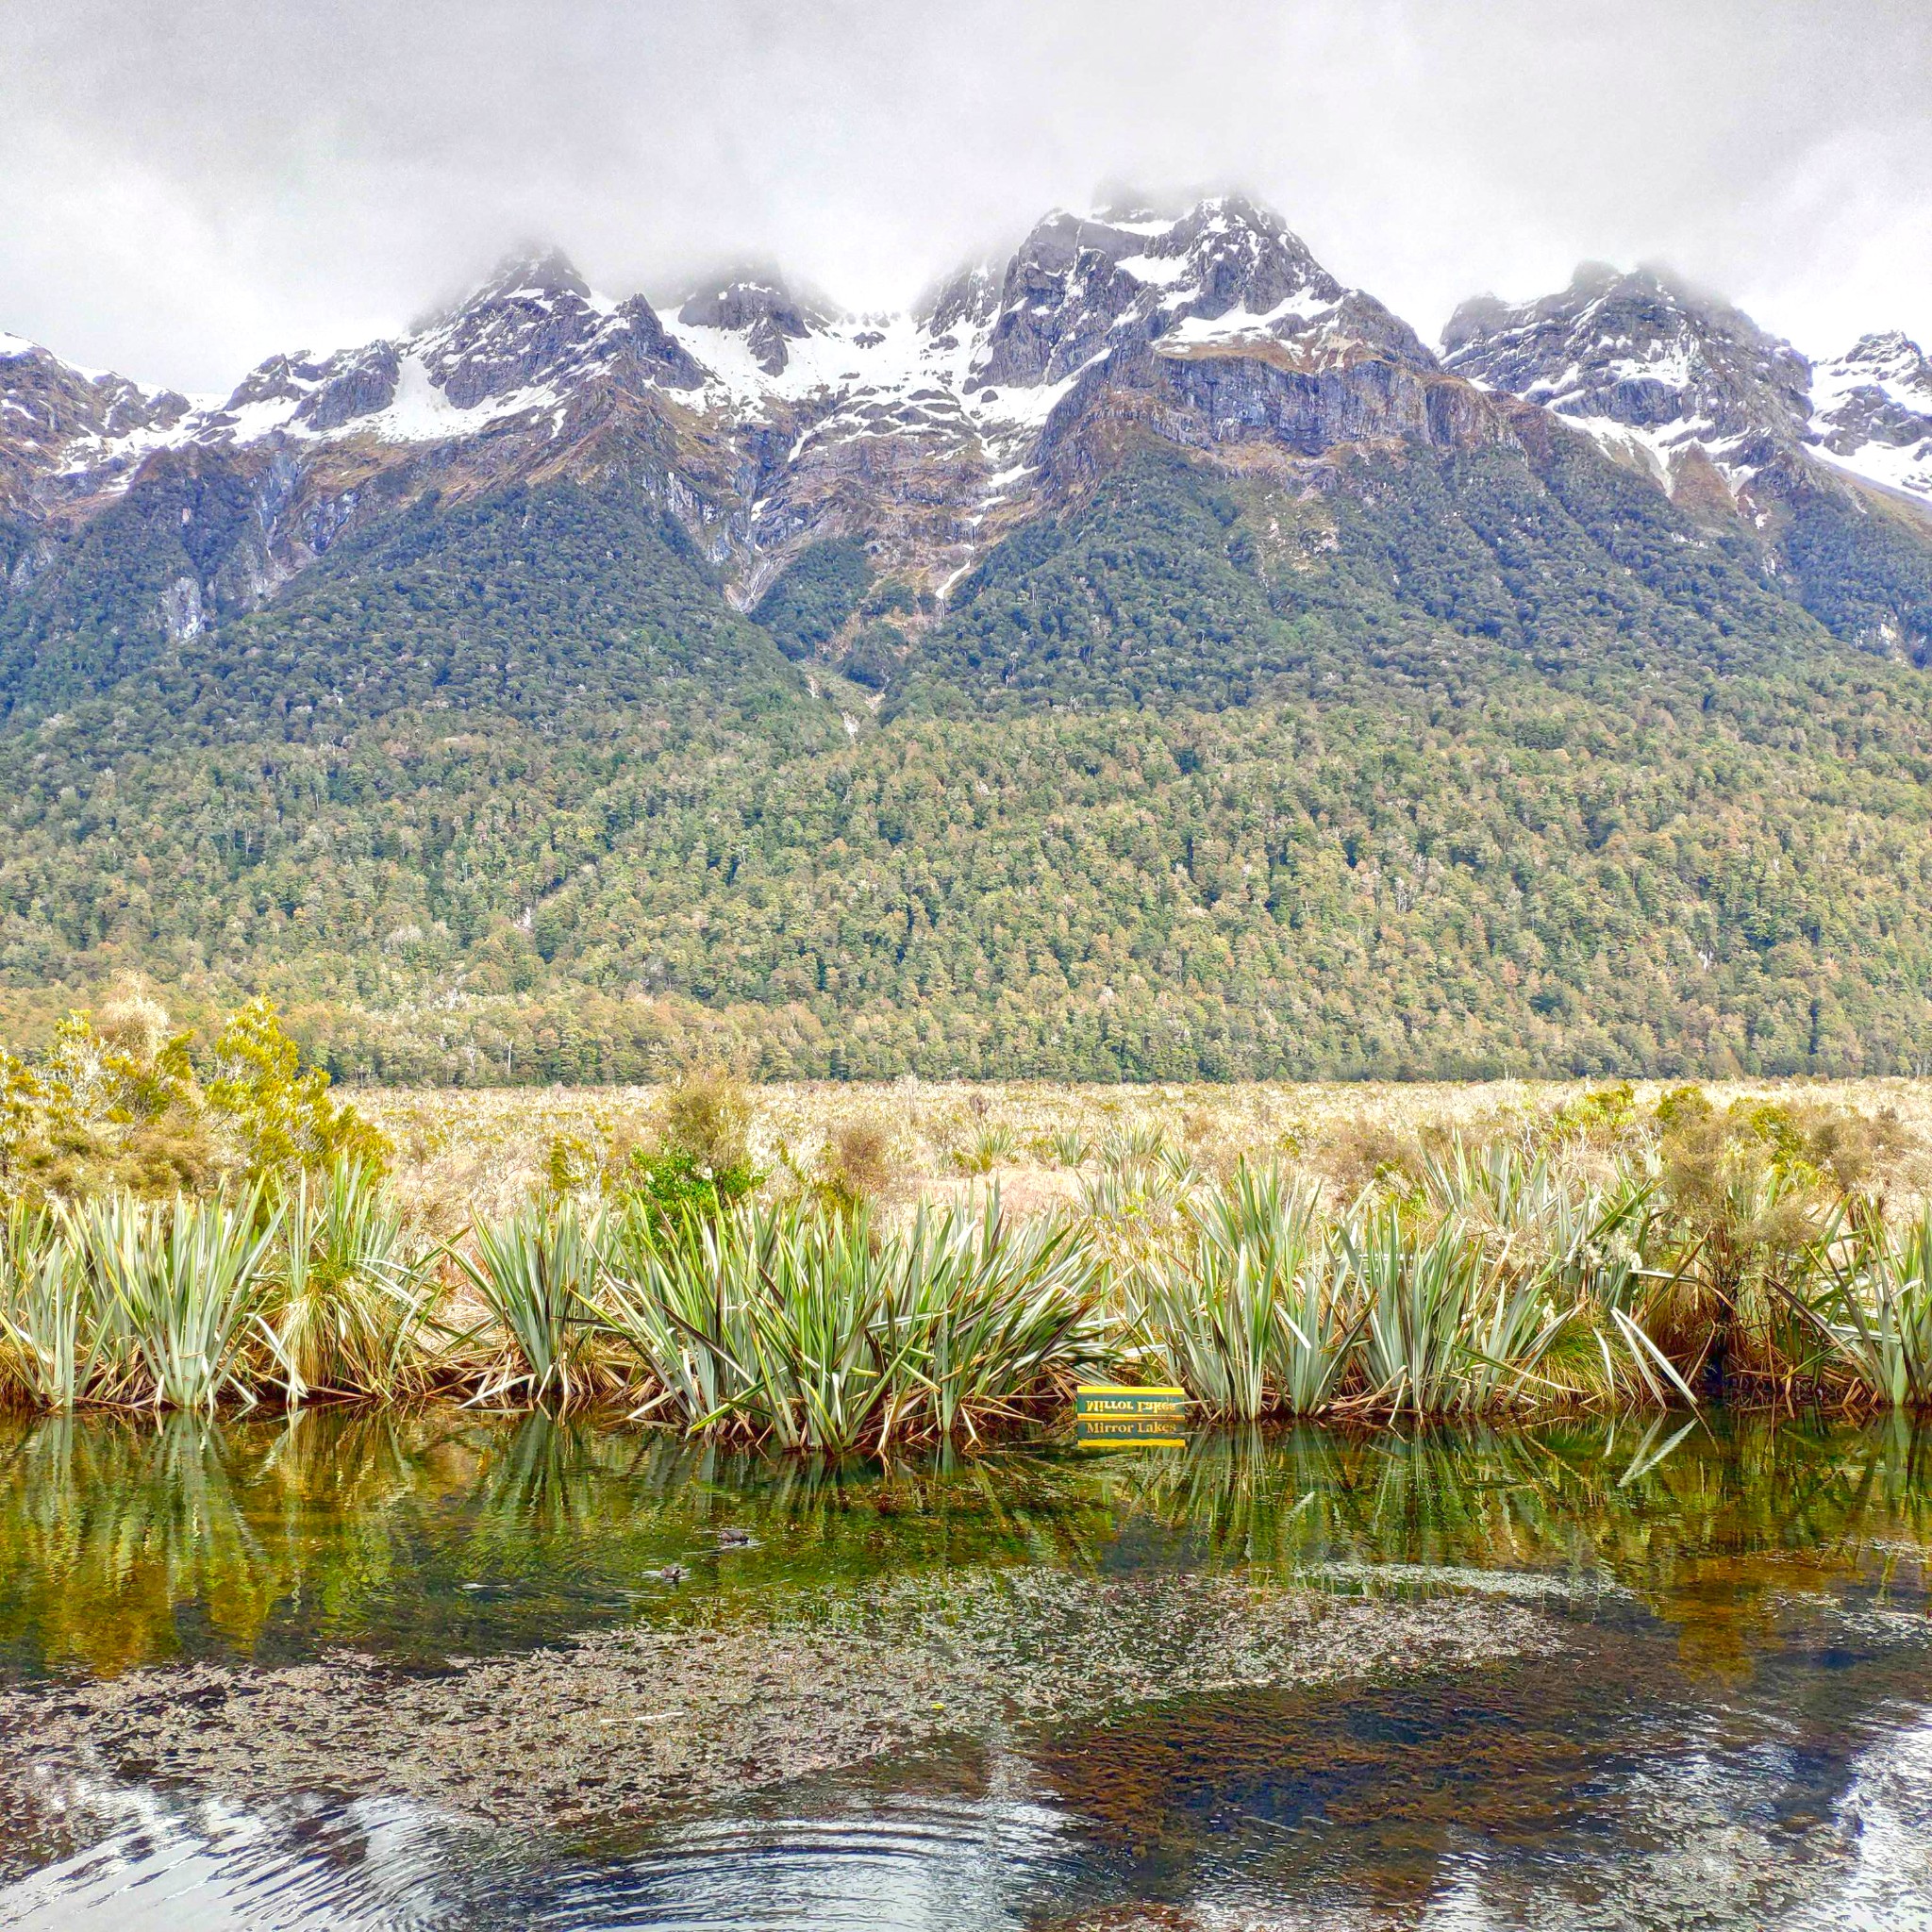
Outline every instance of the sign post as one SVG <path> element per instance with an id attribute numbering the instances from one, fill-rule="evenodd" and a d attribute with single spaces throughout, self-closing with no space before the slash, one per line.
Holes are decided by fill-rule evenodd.
<path id="1" fill-rule="evenodd" d="M 1186 1437 L 1180 1432 L 1190 1401 L 1180 1387 L 1154 1385 L 1083 1384 L 1075 1388 L 1076 1441 L 1081 1447 L 1185 1446 Z"/>

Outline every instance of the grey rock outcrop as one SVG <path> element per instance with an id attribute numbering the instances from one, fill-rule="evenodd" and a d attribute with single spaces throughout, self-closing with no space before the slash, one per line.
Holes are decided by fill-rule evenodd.
<path id="1" fill-rule="evenodd" d="M 1900 330 L 1866 335 L 1844 355 L 1817 367 L 1810 438 L 1824 455 L 1870 480 L 1932 504 L 1932 358 Z"/>

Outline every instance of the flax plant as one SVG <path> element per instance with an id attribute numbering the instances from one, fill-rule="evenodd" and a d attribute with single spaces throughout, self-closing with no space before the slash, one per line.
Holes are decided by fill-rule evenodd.
<path id="1" fill-rule="evenodd" d="M 1150 1253 L 1134 1275 L 1137 1325 L 1157 1363 L 1210 1414 L 1250 1423 L 1274 1410 L 1310 1414 L 1327 1405 L 1349 1361 L 1358 1328 L 1345 1271 L 1334 1269 L 1313 1188 L 1292 1186 L 1273 1171 L 1241 1165 L 1226 1186 L 1206 1191 L 1188 1205 L 1190 1239 L 1176 1248 Z"/>
<path id="2" fill-rule="evenodd" d="M 941 1438 L 978 1438 L 978 1418 L 1006 1412 L 1045 1378 L 1104 1352 L 1095 1320 L 1102 1293 L 1097 1260 L 1080 1230 L 1067 1222 L 1043 1220 L 1015 1226 L 993 1196 L 974 1218 L 968 1210 L 920 1211 L 894 1256 L 915 1348 L 908 1362 L 921 1397 L 907 1408 Z"/>
<path id="3" fill-rule="evenodd" d="M 435 1296 L 433 1250 L 411 1242 L 399 1214 L 368 1164 L 341 1155 L 323 1176 L 301 1176 L 287 1202 L 274 1308 L 256 1319 L 292 1407 L 315 1394 L 393 1396 L 421 1378 L 424 1331 Z"/>
<path id="4" fill-rule="evenodd" d="M 605 1301 L 613 1322 L 660 1386 L 659 1401 L 693 1430 L 739 1429 L 793 1450 L 841 1452 L 871 1437 L 885 1440 L 906 1417 L 913 1338 L 890 1268 L 875 1252 L 868 1215 L 822 1216 L 790 1203 L 704 1227 L 689 1227 L 649 1245 L 632 1281 L 611 1283 Z"/>
<path id="5" fill-rule="evenodd" d="M 1456 1220 L 1495 1260 L 1518 1291 L 1497 1297 L 1490 1309 L 1487 1340 L 1472 1339 L 1489 1363 L 1524 1367 L 1523 1351 L 1535 1355 L 1526 1376 L 1499 1385 L 1515 1401 L 1534 1388 L 1574 1398 L 1670 1400 L 1675 1394 L 1694 1402 L 1690 1389 L 1644 1327 L 1641 1311 L 1654 1275 L 1642 1263 L 1659 1236 L 1656 1162 L 1618 1160 L 1605 1182 L 1558 1168 L 1547 1153 L 1507 1141 L 1474 1149 L 1457 1137 L 1444 1154 L 1424 1158 L 1422 1195 L 1438 1211 Z M 1546 1340 L 1534 1313 L 1540 1296 L 1547 1311 L 1571 1310 Z"/>
<path id="6" fill-rule="evenodd" d="M 1390 1204 L 1343 1227 L 1340 1237 L 1365 1305 L 1363 1357 L 1371 1395 L 1377 1405 L 1398 1412 L 1435 1415 L 1476 1409 L 1511 1396 L 1555 1337 L 1549 1321 L 1536 1322 L 1537 1301 L 1508 1281 L 1460 1220 L 1447 1219 L 1428 1233 L 1416 1226 L 1411 1209 Z"/>
<path id="7" fill-rule="evenodd" d="M 728 1423 L 741 1411 L 756 1387 L 744 1284 L 761 1271 L 750 1247 L 771 1241 L 777 1230 L 776 1216 L 757 1213 L 719 1218 L 692 1216 L 673 1224 L 635 1204 L 612 1227 L 598 1305 L 599 1326 L 630 1352 L 653 1386 L 651 1395 L 635 1412 L 638 1419 L 675 1418 L 695 1432 Z"/>
<path id="8" fill-rule="evenodd" d="M 71 1224 L 99 1300 L 103 1339 L 124 1345 L 123 1365 L 139 1371 L 137 1401 L 158 1408 L 211 1409 L 225 1391 L 252 1404 L 256 1394 L 238 1371 L 252 1305 L 261 1291 L 264 1267 L 279 1229 L 280 1210 L 265 1208 L 258 1190 L 234 1204 L 223 1201 L 149 1203 L 123 1195 L 94 1201 L 75 1211 Z"/>
<path id="9" fill-rule="evenodd" d="M 1043 1223 L 1015 1229 L 992 1199 L 980 1208 L 920 1209 L 908 1229 L 881 1232 L 867 1211 L 833 1217 L 794 1202 L 671 1231 L 638 1219 L 615 1240 L 601 1305 L 608 1328 L 632 1350 L 656 1390 L 638 1413 L 678 1419 L 689 1430 L 745 1433 L 791 1449 L 834 1453 L 915 1435 L 976 1438 L 984 1422 L 1092 1350 L 1099 1291 L 1091 1255 L 1071 1228 Z"/>
<path id="10" fill-rule="evenodd" d="M 486 1335 L 502 1345 L 500 1352 L 484 1373 L 473 1400 L 483 1404 L 519 1393 L 532 1405 L 555 1398 L 567 1407 L 590 1397 L 601 1385 L 591 1348 L 598 1319 L 594 1296 L 602 1268 L 602 1224 L 569 1198 L 550 1208 L 531 1207 L 498 1225 L 481 1224 L 471 1232 L 474 1252 L 451 1249 L 458 1267 L 487 1314 L 466 1339 Z"/>
<path id="11" fill-rule="evenodd" d="M 1319 1195 L 1311 1187 L 1291 1185 L 1274 1169 L 1254 1170 L 1242 1163 L 1226 1188 L 1216 1191 L 1196 1218 L 1202 1236 L 1197 1257 L 1204 1279 L 1240 1255 L 1249 1256 L 1274 1283 L 1276 1321 L 1266 1372 L 1275 1408 L 1296 1415 L 1312 1415 L 1329 1404 L 1349 1367 L 1362 1326 L 1363 1311 L 1319 1212 Z"/>
<path id="12" fill-rule="evenodd" d="M 917 1342 L 902 1273 L 891 1264 L 896 1257 L 875 1251 L 864 1215 L 827 1221 L 801 1212 L 784 1216 L 756 1272 L 740 1277 L 753 1382 L 746 1406 L 772 1441 L 786 1449 L 838 1453 L 850 1450 L 873 1435 L 887 1441 L 907 1416 L 912 1391 L 911 1364 Z"/>
<path id="13" fill-rule="evenodd" d="M 1932 1205 L 1894 1236 L 1868 1205 L 1848 1212 L 1849 1241 L 1822 1243 L 1822 1253 L 1832 1257 L 1822 1293 L 1805 1308 L 1840 1365 L 1867 1395 L 1896 1409 L 1932 1407 Z"/>
<path id="14" fill-rule="evenodd" d="M 0 1390 L 10 1382 L 36 1407 L 71 1410 L 92 1386 L 100 1326 L 88 1275 L 60 1219 L 43 1208 L 10 1203 L 0 1229 Z"/>

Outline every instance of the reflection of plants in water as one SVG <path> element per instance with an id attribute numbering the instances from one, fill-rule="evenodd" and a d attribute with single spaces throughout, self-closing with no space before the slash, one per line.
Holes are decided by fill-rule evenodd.
<path id="1" fill-rule="evenodd" d="M 1072 1561 L 1108 1533 L 1107 1502 L 1066 1467 L 1025 1457 L 929 1458 L 908 1465 L 765 1458 L 665 1434 L 560 1421 L 538 1411 L 510 1421 L 450 1412 L 333 1410 L 223 1425 L 192 1416 L 0 1419 L 0 1648 L 103 1672 L 193 1650 L 278 1656 L 333 1641 L 426 1655 L 553 1638 L 636 1604 L 651 1615 L 676 1601 L 659 1573 L 675 1565 L 706 1599 L 728 1602 L 952 1563 Z"/>
<path id="2" fill-rule="evenodd" d="M 112 1416 L 48 1419 L 0 1435 L 0 1630 L 55 1663 L 75 1662 L 101 1672 L 207 1646 L 247 1654 L 274 1618 L 328 1622 L 352 1599 L 366 1602 L 408 1564 L 408 1513 L 425 1476 L 393 1417 L 375 1415 L 226 1425 L 177 1413 L 157 1422 Z"/>
<path id="3" fill-rule="evenodd" d="M 553 1638 L 609 1615 L 728 1615 L 887 1575 L 1002 1564 L 1091 1565 L 1140 1518 L 1213 1559 L 1359 1589 L 1369 1565 L 1447 1571 L 1493 1567 L 1624 1587 L 1686 1631 L 1686 1653 L 1720 1661 L 1795 1593 L 1859 1585 L 1924 1587 L 1923 1548 L 1932 1547 L 1932 1438 L 1891 1420 L 1866 1429 L 1740 1422 L 1636 1427 L 1587 1421 L 1531 1430 L 1238 1431 L 1199 1437 L 1186 1451 L 1077 1462 L 1017 1452 L 891 1462 L 768 1457 L 703 1441 L 532 1414 L 510 1421 L 449 1411 L 333 1411 L 221 1425 L 190 1416 L 0 1421 L 0 1648 L 106 1672 L 190 1650 L 284 1656 L 333 1641 L 425 1657 Z"/>
<path id="4" fill-rule="evenodd" d="M 1932 1438 L 1895 1419 L 1861 1431 L 1830 1431 L 1804 1425 L 1740 1425 L 1713 1437 L 1693 1436 L 1694 1454 L 1670 1456 L 1641 1480 L 1637 1507 L 1607 1510 L 1595 1534 L 1600 1557 L 1617 1579 L 1640 1592 L 1659 1616 L 1682 1627 L 1686 1659 L 1730 1670 L 1741 1667 L 1746 1638 L 1770 1627 L 1781 1604 L 1806 1592 L 1841 1590 L 1854 1582 L 1882 1590 L 1902 1580 L 1922 1591 L 1927 1571 L 1924 1557 L 1909 1561 L 1901 1579 L 1897 1550 L 1932 1548 Z M 1659 1518 L 1673 1526 L 1668 1534 L 1657 1533 Z"/>
<path id="5" fill-rule="evenodd" d="M 1285 1571 L 1340 1562 L 1546 1568 L 1569 1557 L 1576 1528 L 1547 1491 L 1547 1471 L 1525 1436 L 1475 1429 L 1350 1432 L 1303 1427 L 1275 1437 L 1251 1432 L 1204 1436 L 1172 1462 L 1143 1461 L 1134 1480 L 1134 1502 L 1205 1541 L 1216 1554 Z"/>
<path id="6" fill-rule="evenodd" d="M 156 1424 L 120 1419 L 85 1424 L 69 1418 L 48 1419 L 19 1434 L 0 1456 L 0 1549 L 4 1549 L 9 1622 L 34 1625 L 45 1655 L 106 1671 L 177 1648 L 175 1606 L 192 1598 L 207 1605 L 209 1623 L 231 1641 L 257 1627 L 274 1589 L 264 1552 L 236 1500 L 229 1456 L 221 1432 L 201 1419 L 179 1414 Z"/>
<path id="7" fill-rule="evenodd" d="M 1421 1571 L 1501 1570 L 1541 1573 L 1587 1588 L 1600 1581 L 1636 1591 L 1659 1617 L 1683 1626 L 1688 1657 L 1724 1662 L 1790 1597 L 1855 1583 L 1924 1585 L 1924 1558 L 1898 1555 L 1932 1546 L 1932 1437 L 1895 1418 L 1861 1431 L 1741 1419 L 1711 1428 L 1669 1420 L 1641 1430 L 1594 1421 L 1524 1431 L 1416 1429 L 1349 1433 L 1307 1428 L 1274 1437 L 1237 1432 L 1205 1436 L 1176 1457 L 1121 1459 L 1106 1471 L 1121 1501 L 1203 1542 L 1217 1557 L 1286 1573 L 1341 1573 L 1355 1586 L 1380 1566 L 1408 1583 Z"/>

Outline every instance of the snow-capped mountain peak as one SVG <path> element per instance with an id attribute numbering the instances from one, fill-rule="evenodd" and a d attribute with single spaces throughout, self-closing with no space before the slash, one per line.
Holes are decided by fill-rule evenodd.
<path id="1" fill-rule="evenodd" d="M 590 285 L 565 252 L 553 245 L 532 244 L 505 256 L 488 277 L 455 308 L 472 308 L 488 304 L 517 301 L 542 304 L 565 296 L 587 302 L 592 298 Z"/>
<path id="2" fill-rule="evenodd" d="M 461 410 L 537 387 L 576 363 L 608 327 L 616 305 L 595 297 L 574 265 L 558 251 L 541 251 L 508 259 L 475 293 L 414 337 L 408 350 L 419 359 L 429 383 L 454 409 Z"/>
<path id="3" fill-rule="evenodd" d="M 741 338 L 756 365 L 771 377 L 782 375 L 791 359 L 789 345 L 826 327 L 834 318 L 825 306 L 799 300 L 778 275 L 762 270 L 737 270 L 705 278 L 687 294 L 678 310 L 677 321 L 687 328 L 719 331 Z"/>
<path id="4" fill-rule="evenodd" d="M 944 287 L 929 307 L 929 325 L 937 335 L 973 328 L 983 338 L 967 377 L 972 388 L 1060 383 L 1111 347 L 1159 343 L 1163 354 L 1181 355 L 1271 341 L 1317 360 L 1340 341 L 1357 341 L 1429 367 L 1434 360 L 1413 333 L 1375 303 L 1336 281 L 1278 216 L 1240 195 L 1206 199 L 1174 216 L 1131 204 L 1087 213 L 1055 210 L 1036 225 L 1003 267 L 969 270 Z"/>
<path id="5" fill-rule="evenodd" d="M 542 249 L 508 258 L 471 293 L 405 334 L 316 358 L 306 352 L 272 358 L 252 372 L 220 408 L 202 412 L 182 425 L 181 441 L 245 443 L 277 433 L 297 437 L 348 434 L 403 442 L 441 441 L 475 432 L 502 420 L 563 410 L 585 381 L 602 371 L 625 370 L 640 384 L 691 390 L 705 379 L 641 295 L 620 303 L 597 294 L 561 253 Z"/>
<path id="6" fill-rule="evenodd" d="M 1444 333 L 1444 362 L 1451 371 L 1548 408 L 1581 427 L 1611 453 L 1645 468 L 1674 494 L 1689 476 L 1701 489 L 1714 471 L 1735 495 L 1774 465 L 1795 479 L 1831 485 L 1816 459 L 1853 478 L 1932 503 L 1932 360 L 1902 331 L 1867 335 L 1842 356 L 1817 365 L 1733 307 L 1653 266 L 1627 273 L 1586 262 L 1564 291 L 1516 305 L 1486 295 L 1461 305 Z"/>
<path id="7" fill-rule="evenodd" d="M 81 369 L 25 338 L 0 333 L 0 506 L 22 494 L 50 473 L 103 462 L 117 445 L 166 435 L 192 414 L 190 399 L 171 390 L 147 388 L 115 373 Z"/>
<path id="8" fill-rule="evenodd" d="M 1932 502 L 1932 361 L 1917 342 L 1897 330 L 1867 335 L 1842 356 L 1818 365 L 1813 376 L 1811 438 L 1824 457 L 1868 481 Z"/>
<path id="9" fill-rule="evenodd" d="M 1172 305 L 1188 316 L 1211 320 L 1237 308 L 1251 317 L 1267 317 L 1294 297 L 1309 311 L 1334 306 L 1345 291 L 1277 215 L 1238 195 L 1204 201 L 1164 226 L 1157 225 L 1138 254 L 1128 258 L 1129 272 L 1181 291 Z M 1147 220 L 1128 223 L 1128 232 L 1141 233 Z M 1185 265 L 1177 272 L 1163 269 L 1169 263 Z"/>
<path id="10" fill-rule="evenodd" d="M 1810 365 L 1790 343 L 1763 330 L 1739 310 L 1653 266 L 1624 273 L 1596 262 L 1580 265 L 1566 291 L 1516 305 L 1486 295 L 1461 305 L 1444 333 L 1444 365 L 1454 373 L 1534 401 L 1578 424 L 1608 447 L 1642 462 L 1670 489 L 1693 452 L 1710 458 L 1734 486 L 1746 482 L 1775 450 L 1796 444 L 1809 421 Z"/>

